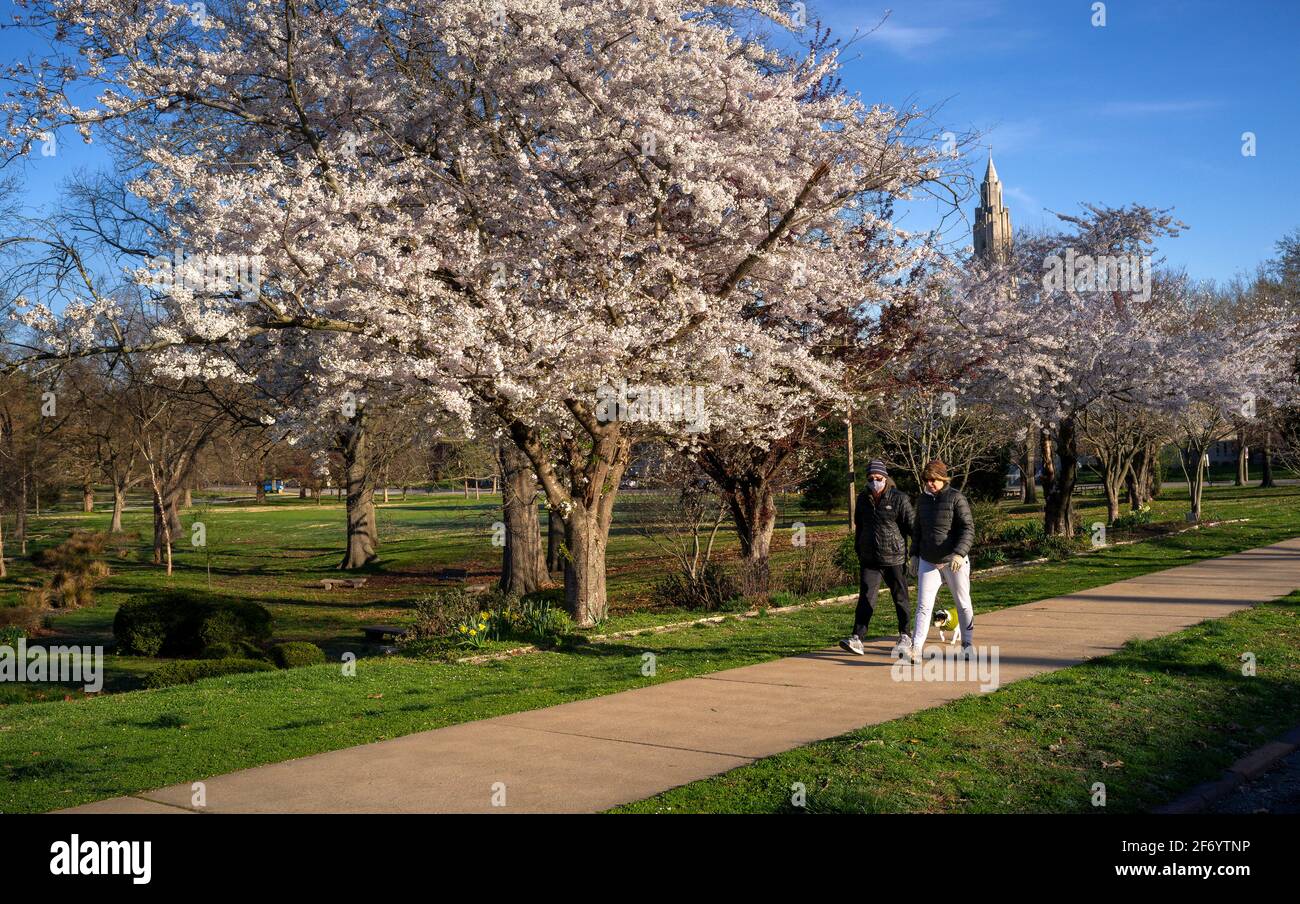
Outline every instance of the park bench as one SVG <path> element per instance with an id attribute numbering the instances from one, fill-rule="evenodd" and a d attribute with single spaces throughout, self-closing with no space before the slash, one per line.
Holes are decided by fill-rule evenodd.
<path id="1" fill-rule="evenodd" d="M 375 625 L 370 626 L 364 626 L 361 628 L 367 642 L 379 643 L 383 644 L 386 637 L 399 638 L 406 635 L 407 629 L 395 626 Z"/>

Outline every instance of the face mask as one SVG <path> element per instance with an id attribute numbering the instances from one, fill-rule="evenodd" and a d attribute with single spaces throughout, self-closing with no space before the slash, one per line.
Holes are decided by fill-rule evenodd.
<path id="1" fill-rule="evenodd" d="M 885 480 L 873 479 L 869 479 L 869 485 L 872 490 L 878 492 L 884 488 L 885 484 Z"/>

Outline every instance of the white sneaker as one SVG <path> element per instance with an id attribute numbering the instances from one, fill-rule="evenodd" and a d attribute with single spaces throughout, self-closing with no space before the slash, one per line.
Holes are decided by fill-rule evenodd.
<path id="1" fill-rule="evenodd" d="M 842 649 L 857 655 L 865 655 L 865 650 L 860 638 L 854 635 L 846 639 L 840 641 L 839 644 Z"/>
<path id="2" fill-rule="evenodd" d="M 890 654 L 891 658 L 896 659 L 909 655 L 912 649 L 912 639 L 910 635 L 906 634 L 901 634 L 898 641 L 891 650 Z"/>

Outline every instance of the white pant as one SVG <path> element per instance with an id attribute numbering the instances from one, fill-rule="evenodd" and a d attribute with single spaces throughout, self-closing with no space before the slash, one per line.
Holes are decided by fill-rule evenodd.
<path id="1" fill-rule="evenodd" d="M 941 582 L 947 586 L 958 608 L 963 645 L 971 643 L 974 615 L 970 595 L 970 562 L 967 558 L 960 571 L 954 571 L 950 564 L 936 565 L 922 559 L 919 563 L 917 582 L 917 601 L 913 637 L 913 652 L 919 656 L 931 627 L 932 612 Z"/>

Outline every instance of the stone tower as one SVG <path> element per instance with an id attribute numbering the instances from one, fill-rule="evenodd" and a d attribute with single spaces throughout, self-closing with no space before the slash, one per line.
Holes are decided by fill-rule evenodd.
<path id="1" fill-rule="evenodd" d="M 1001 183 L 990 155 L 981 190 L 981 204 L 976 210 L 973 231 L 973 243 L 976 256 L 986 260 L 1005 260 L 1010 252 L 1012 240 L 1012 230 L 1009 210 L 1003 205 Z"/>

